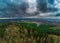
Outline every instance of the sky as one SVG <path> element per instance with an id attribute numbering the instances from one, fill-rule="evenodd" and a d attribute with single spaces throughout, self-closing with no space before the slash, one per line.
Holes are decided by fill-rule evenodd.
<path id="1" fill-rule="evenodd" d="M 49 4 L 53 6 L 57 9 L 58 9 L 58 11 L 52 12 L 47 12 L 43 13 L 40 11 L 38 11 L 36 6 L 38 6 L 35 4 L 39 3 L 35 1 L 37 0 L 26 0 L 28 1 L 24 0 L 0 0 L 0 13 L 0 17 L 2 17 L 9 14 L 5 14 L 6 13 L 11 13 L 8 15 L 11 16 L 10 14 L 12 13 L 13 14 L 17 13 L 19 14 L 15 14 L 19 16 L 16 17 L 20 16 L 21 13 L 19 13 L 21 11 L 23 14 L 24 12 L 22 10 L 18 9 L 19 8 L 18 6 L 20 6 L 22 6 L 20 5 L 24 2 L 27 2 L 29 7 L 28 6 L 25 12 L 28 13 L 28 12 L 31 13 L 31 14 L 36 12 L 37 10 L 39 13 L 39 15 L 45 17 L 46 16 L 47 17 L 52 16 L 50 17 L 55 16 L 56 18 L 56 15 L 60 16 L 60 0 L 56 0 L 52 1 L 54 0 L 49 0 L 47 4 Z M 10 10 L 6 9 L 7 10 L 10 12 L 6 12 L 7 11 L 3 12 L 1 9 L 3 9 L 3 10 L 9 6 L 9 4 L 14 5 L 12 4 L 17 5 L 19 5 L 17 6 L 16 9 L 17 9 L 19 10 L 17 11 L 19 12 L 14 12 L 14 9 L 13 12 L 11 12 L 9 11 L 12 9 L 8 9 Z M 12 17 L 15 16 L 14 14 Z M 24 6 L 25 6 L 27 5 L 22 5 Z M 28 15 L 27 13 L 26 15 Z M 12 6 L 11 5 L 11 7 L 12 7 Z M 40 8 L 40 7 L 39 6 L 39 8 Z M 38 15 L 38 14 L 37 13 L 37 15 Z"/>

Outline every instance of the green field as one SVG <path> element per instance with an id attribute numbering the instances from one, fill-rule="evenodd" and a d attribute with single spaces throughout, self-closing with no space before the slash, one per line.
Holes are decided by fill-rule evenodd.
<path id="1" fill-rule="evenodd" d="M 60 27 L 55 25 L 51 25 L 44 23 L 39 23 L 39 25 L 36 24 L 38 23 L 27 22 L 29 23 L 25 22 L 17 22 L 15 23 L 0 23 L 0 43 L 60 43 Z M 59 27 L 59 28 L 58 29 L 58 27 Z"/>

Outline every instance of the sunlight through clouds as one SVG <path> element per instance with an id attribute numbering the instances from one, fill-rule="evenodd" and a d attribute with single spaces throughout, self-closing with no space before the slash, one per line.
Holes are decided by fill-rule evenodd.
<path id="1" fill-rule="evenodd" d="M 60 9 L 60 0 L 55 0 L 55 7 L 59 9 Z"/>
<path id="2" fill-rule="evenodd" d="M 29 9 L 28 7 L 26 12 L 29 13 L 33 13 L 37 11 L 37 6 L 36 8 L 37 4 L 36 6 L 37 3 L 36 0 L 27 0 L 27 2 L 29 6 Z"/>

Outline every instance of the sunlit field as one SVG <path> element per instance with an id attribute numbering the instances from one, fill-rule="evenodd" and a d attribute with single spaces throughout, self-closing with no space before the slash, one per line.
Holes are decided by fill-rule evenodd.
<path id="1" fill-rule="evenodd" d="M 10 22 L 12 23 L 0 23 L 0 43 L 60 43 L 60 27 L 56 25 L 51 25 L 44 23 L 40 23 L 36 24 L 38 23 L 28 22 L 29 23 L 25 22 L 18 22 L 14 23 Z M 38 24 L 39 24 L 39 25 L 38 26 Z"/>

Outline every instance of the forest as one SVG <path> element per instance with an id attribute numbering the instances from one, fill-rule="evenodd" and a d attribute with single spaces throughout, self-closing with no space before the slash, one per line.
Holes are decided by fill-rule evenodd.
<path id="1" fill-rule="evenodd" d="M 51 25 L 44 23 L 39 23 L 39 26 L 37 23 L 31 22 L 18 22 L 14 23 L 10 22 L 12 23 L 0 23 L 0 43 L 60 43 L 60 27 L 58 28 L 59 27 L 55 25 Z"/>

